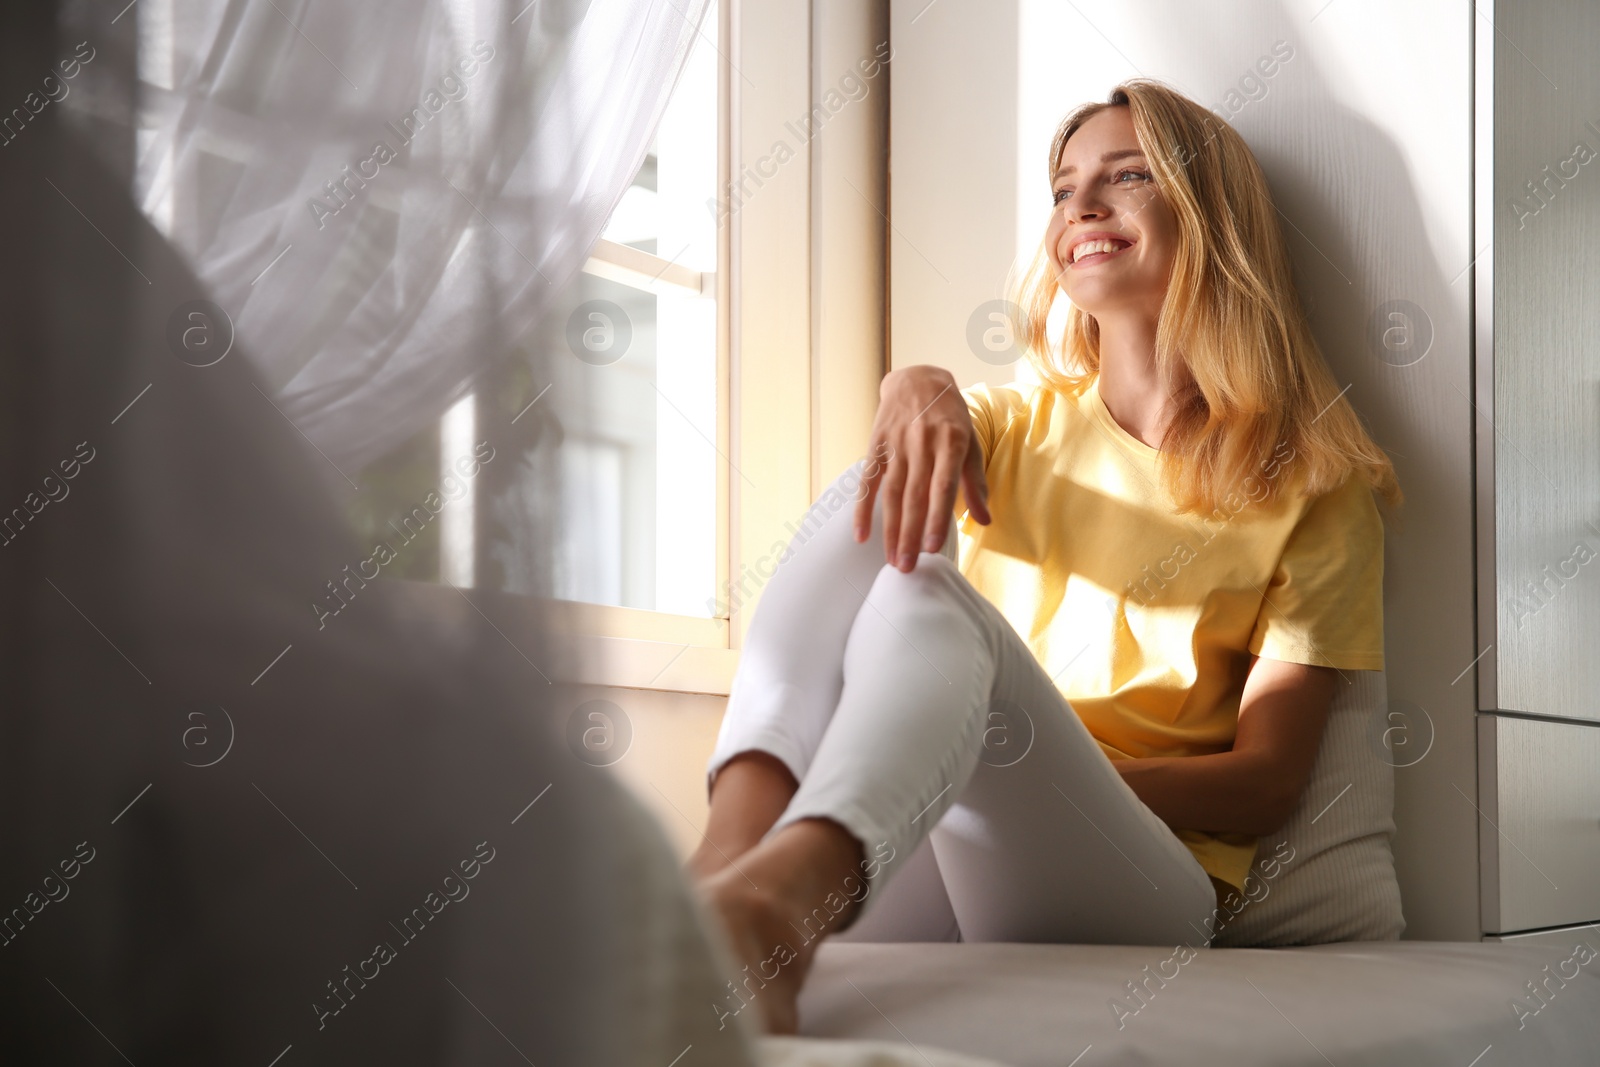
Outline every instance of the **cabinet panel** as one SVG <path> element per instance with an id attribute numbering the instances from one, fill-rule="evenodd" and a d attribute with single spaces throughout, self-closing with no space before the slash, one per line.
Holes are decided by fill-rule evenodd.
<path id="1" fill-rule="evenodd" d="M 1492 353 L 1478 352 L 1480 371 L 1492 374 L 1492 396 L 1479 395 L 1478 436 L 1491 439 L 1493 455 L 1480 490 L 1493 492 L 1494 524 L 1481 550 L 1495 573 L 1483 577 L 1496 594 L 1478 646 L 1494 645 L 1479 707 L 1565 717 L 1600 719 L 1600 658 L 1592 654 L 1600 645 L 1600 343 L 1600 304 L 1594 297 L 1600 274 L 1600 121 L 1600 65 L 1595 64 L 1595 42 L 1600 40 L 1600 6 L 1589 0 L 1564 0 L 1541 4 L 1494 4 L 1494 32 L 1480 19 L 1479 34 L 1494 33 L 1492 175 L 1480 175 L 1480 193 L 1492 186 L 1492 215 L 1479 214 L 1479 224 L 1492 226 L 1492 299 L 1486 307 L 1480 292 L 1478 316 L 1492 318 Z"/>
<path id="2" fill-rule="evenodd" d="M 1500 942 L 1523 945 L 1531 944 L 1546 946 L 1563 954 L 1569 953 L 1578 945 L 1587 945 L 1590 950 L 1600 954 L 1600 936 L 1594 926 L 1586 924 L 1527 933 L 1518 933 L 1499 935 L 1486 935 L 1481 939 L 1486 942 Z"/>
<path id="3" fill-rule="evenodd" d="M 1484 930 L 1495 934 L 1600 920 L 1600 772 L 1600 726 L 1519 718 L 1500 715 L 1480 716 L 1480 850 L 1483 874 Z"/>

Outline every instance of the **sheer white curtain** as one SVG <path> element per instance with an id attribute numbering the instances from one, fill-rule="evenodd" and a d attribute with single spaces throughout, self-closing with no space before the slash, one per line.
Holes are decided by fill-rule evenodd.
<path id="1" fill-rule="evenodd" d="M 358 468 L 443 412 L 472 375 L 529 328 L 582 263 L 647 153 L 658 120 L 706 15 L 708 0 L 339 0 L 142 0 L 138 5 L 141 87 L 136 192 L 143 211 L 176 245 L 237 332 L 238 344 L 257 362 L 286 416 L 337 465 Z"/>

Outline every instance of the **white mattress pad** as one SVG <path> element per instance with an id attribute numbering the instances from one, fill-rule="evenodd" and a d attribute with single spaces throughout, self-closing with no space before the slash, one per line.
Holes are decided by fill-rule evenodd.
<path id="1" fill-rule="evenodd" d="M 806 1036 L 904 1041 L 1026 1067 L 1102 1067 L 1149 1064 L 1309 1067 L 1380 1065 L 1471 1067 L 1600 1064 L 1600 962 L 1586 944 L 1581 952 L 1551 944 L 1391 941 L 1267 949 L 1172 949 L 1144 946 L 946 943 L 824 943 L 801 998 L 801 1033 Z"/>

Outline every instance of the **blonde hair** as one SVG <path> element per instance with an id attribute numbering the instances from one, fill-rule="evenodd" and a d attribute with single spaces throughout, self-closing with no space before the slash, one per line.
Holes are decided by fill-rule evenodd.
<path id="1" fill-rule="evenodd" d="M 1403 500 L 1391 460 L 1368 433 L 1326 365 L 1294 287 L 1288 251 L 1264 175 L 1243 138 L 1221 118 L 1158 81 L 1138 77 L 1115 86 L 1106 102 L 1084 104 L 1065 117 L 1051 142 L 1048 180 L 1052 183 L 1065 143 L 1090 117 L 1110 107 L 1126 106 L 1158 189 L 1177 217 L 1178 239 L 1168 290 L 1159 315 L 1155 347 L 1156 368 L 1174 408 L 1162 442 L 1159 470 L 1179 513 L 1214 513 L 1285 446 L 1292 450 L 1285 464 L 1306 495 L 1316 496 L 1339 486 L 1355 471 L 1393 507 Z M 1057 278 L 1044 241 L 1011 293 L 1020 310 L 1019 341 L 1045 385 L 1070 395 L 1082 393 L 1100 369 L 1099 328 L 1091 314 L 1070 305 L 1059 351 L 1050 351 L 1045 324 L 1058 293 Z M 1258 503 L 1276 498 L 1282 480 L 1268 477 L 1265 492 L 1247 494 Z"/>

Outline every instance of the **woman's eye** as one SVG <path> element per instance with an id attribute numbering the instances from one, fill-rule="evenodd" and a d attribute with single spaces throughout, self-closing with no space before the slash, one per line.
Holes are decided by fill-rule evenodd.
<path id="1" fill-rule="evenodd" d="M 1147 171 L 1129 168 L 1118 172 L 1112 184 L 1122 183 L 1124 177 L 1132 176 L 1147 181 L 1152 177 Z M 1071 194 L 1071 189 L 1060 189 L 1054 191 L 1052 195 L 1052 203 L 1058 205 Z"/>

